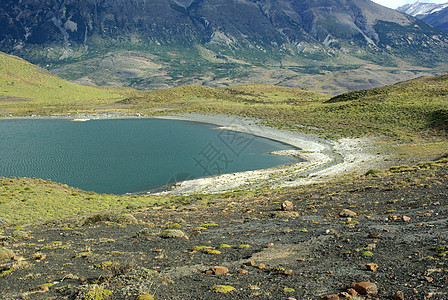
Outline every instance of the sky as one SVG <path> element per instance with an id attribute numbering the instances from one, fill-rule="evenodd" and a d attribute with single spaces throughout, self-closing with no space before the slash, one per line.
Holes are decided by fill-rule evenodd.
<path id="1" fill-rule="evenodd" d="M 416 0 L 371 0 L 373 1 L 384 6 L 389 7 L 395 9 L 400 6 L 404 5 L 408 3 L 413 3 L 418 1 Z M 434 3 L 447 3 L 448 1 L 448 0 L 421 0 L 421 2 Z"/>

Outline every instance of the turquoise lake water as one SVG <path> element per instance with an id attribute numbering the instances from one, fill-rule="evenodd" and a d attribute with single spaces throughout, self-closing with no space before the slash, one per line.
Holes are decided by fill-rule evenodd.
<path id="1" fill-rule="evenodd" d="M 299 161 L 295 158 L 270 155 L 271 151 L 294 149 L 294 147 L 270 140 L 243 133 L 216 129 L 215 125 L 181 121 L 157 119 L 133 119 L 93 120 L 85 122 L 74 122 L 64 119 L 13 119 L 0 121 L 0 177 L 23 177 L 49 179 L 88 191 L 117 194 L 144 192 L 166 186 L 178 181 L 220 174 L 268 168 Z"/>

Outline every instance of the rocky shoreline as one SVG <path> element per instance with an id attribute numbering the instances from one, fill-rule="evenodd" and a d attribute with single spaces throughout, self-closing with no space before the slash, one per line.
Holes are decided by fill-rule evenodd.
<path id="1" fill-rule="evenodd" d="M 361 173 L 384 164 L 384 156 L 379 155 L 373 140 L 368 138 L 358 139 L 345 138 L 337 141 L 328 140 L 312 135 L 277 129 L 262 125 L 261 120 L 218 114 L 178 114 L 169 116 L 160 116 L 159 118 L 214 124 L 218 126 L 217 130 L 223 129 L 246 133 L 278 141 L 298 148 L 298 150 L 281 151 L 273 154 L 300 157 L 306 161 L 268 169 L 226 174 L 178 182 L 164 192 L 158 192 L 159 195 L 183 195 L 226 192 L 236 190 L 248 190 L 260 188 L 273 188 L 290 187 L 324 181 L 336 176 L 349 173 Z"/>

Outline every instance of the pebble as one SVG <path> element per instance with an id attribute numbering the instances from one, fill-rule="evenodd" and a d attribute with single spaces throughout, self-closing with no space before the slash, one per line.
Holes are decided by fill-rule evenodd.
<path id="1" fill-rule="evenodd" d="M 397 291 L 392 297 L 393 300 L 403 300 L 405 299 L 404 294 L 403 292 L 399 291 Z"/>
<path id="2" fill-rule="evenodd" d="M 366 246 L 366 250 L 374 250 L 376 248 L 376 244 L 369 244 Z"/>
<path id="3" fill-rule="evenodd" d="M 337 300 L 341 299 L 338 297 L 340 296 L 335 294 L 333 295 L 328 295 L 321 298 L 323 300 Z"/>
<path id="4" fill-rule="evenodd" d="M 343 209 L 339 214 L 340 217 L 357 217 L 357 213 L 351 210 L 347 209 Z"/>
<path id="5" fill-rule="evenodd" d="M 376 271 L 378 269 L 378 265 L 374 263 L 369 263 L 365 265 L 368 270 L 372 271 Z"/>
<path id="6" fill-rule="evenodd" d="M 249 272 L 247 270 L 243 269 L 242 269 L 238 271 L 238 273 L 242 274 L 246 274 Z"/>
<path id="7" fill-rule="evenodd" d="M 265 268 L 265 264 L 261 263 L 258 265 L 259 270 L 260 269 L 264 269 Z"/>
<path id="8" fill-rule="evenodd" d="M 364 282 L 354 283 L 354 288 L 359 294 L 366 295 L 374 295 L 378 294 L 378 289 L 376 284 L 368 281 Z"/>
<path id="9" fill-rule="evenodd" d="M 282 272 L 284 273 L 282 274 L 287 275 L 292 275 L 293 271 L 294 270 L 289 269 Z"/>
<path id="10" fill-rule="evenodd" d="M 34 259 L 37 261 L 41 261 L 45 259 L 46 258 L 46 254 L 42 253 L 37 253 L 34 255 Z"/>
<path id="11" fill-rule="evenodd" d="M 379 233 L 372 233 L 368 235 L 367 238 L 375 239 L 380 237 L 381 234 Z"/>
<path id="12" fill-rule="evenodd" d="M 162 237 L 165 238 L 187 238 L 184 232 L 180 230 L 176 229 L 167 229 L 162 232 Z"/>
<path id="13" fill-rule="evenodd" d="M 281 210 L 284 211 L 289 211 L 293 210 L 293 206 L 294 206 L 292 202 L 287 200 L 285 201 L 281 204 Z"/>
<path id="14" fill-rule="evenodd" d="M 194 231 L 191 233 L 191 237 L 199 236 L 201 233 L 201 231 L 197 230 L 195 231 Z"/>
<path id="15" fill-rule="evenodd" d="M 39 285 L 39 289 L 44 292 L 48 292 L 49 291 L 49 287 L 45 285 L 41 285 L 40 287 Z"/>
<path id="16" fill-rule="evenodd" d="M 352 296 L 357 296 L 358 294 L 358 293 L 355 289 L 351 288 L 346 291 Z"/>
<path id="17" fill-rule="evenodd" d="M 220 266 L 216 266 L 213 268 L 214 274 L 215 275 L 223 275 L 229 272 L 228 268 Z"/>
<path id="18" fill-rule="evenodd" d="M 406 216 L 402 216 L 402 221 L 407 222 L 408 222 L 412 219 L 410 217 Z"/>
<path id="19" fill-rule="evenodd" d="M 255 261 L 251 259 L 249 260 L 245 263 L 247 266 L 253 266 L 251 267 L 255 266 Z"/>

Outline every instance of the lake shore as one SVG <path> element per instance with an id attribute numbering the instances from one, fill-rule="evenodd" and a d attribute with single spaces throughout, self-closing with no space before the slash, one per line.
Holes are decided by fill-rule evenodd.
<path id="1" fill-rule="evenodd" d="M 142 115 L 124 114 L 118 112 L 105 114 L 84 114 L 52 116 L 5 117 L 1 119 L 87 119 L 91 120 L 116 119 L 154 118 L 204 123 L 216 125 L 216 130 L 230 130 L 249 134 L 277 141 L 298 148 L 298 150 L 290 150 L 278 151 L 270 154 L 297 157 L 303 159 L 304 161 L 267 169 L 224 174 L 176 182 L 171 186 L 167 186 L 165 190 L 160 189 L 148 191 L 143 193 L 155 195 L 181 195 L 204 194 L 228 192 L 238 190 L 251 190 L 259 188 L 275 188 L 290 187 L 325 181 L 345 174 L 365 172 L 372 168 L 381 168 L 384 164 L 385 155 L 379 155 L 376 142 L 373 138 L 345 138 L 337 140 L 329 140 L 313 135 L 278 129 L 262 125 L 263 121 L 252 118 L 220 114 L 208 114 L 182 113 L 171 115 L 150 117 Z"/>
<path id="2" fill-rule="evenodd" d="M 184 114 L 165 116 L 158 116 L 157 118 L 206 123 L 218 125 L 217 130 L 223 129 L 246 133 L 261 137 L 278 141 L 298 148 L 301 150 L 291 150 L 274 154 L 300 157 L 306 161 L 268 169 L 226 174 L 178 182 L 165 191 L 155 194 L 164 195 L 181 195 L 215 193 L 261 188 L 276 188 L 296 186 L 306 184 L 328 180 L 328 179 L 350 173 L 360 173 L 384 164 L 384 157 L 379 155 L 373 140 L 369 138 L 344 138 L 336 141 L 323 139 L 314 135 L 300 133 L 263 126 L 261 121 L 257 119 L 219 114 Z"/>

